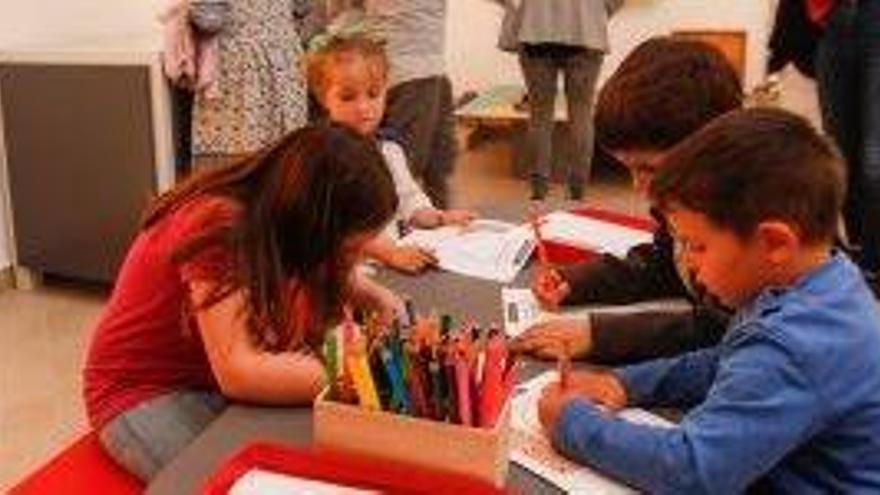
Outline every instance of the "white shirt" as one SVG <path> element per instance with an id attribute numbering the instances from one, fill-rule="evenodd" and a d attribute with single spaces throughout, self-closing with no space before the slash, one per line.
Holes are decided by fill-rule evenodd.
<path id="1" fill-rule="evenodd" d="M 398 221 L 402 220 L 408 222 L 416 211 L 427 208 L 434 208 L 432 203 L 411 174 L 403 148 L 398 144 L 392 141 L 381 141 L 380 145 L 389 171 L 393 179 L 399 202 L 398 208 L 384 232 L 388 236 L 393 239 L 399 239 Z"/>

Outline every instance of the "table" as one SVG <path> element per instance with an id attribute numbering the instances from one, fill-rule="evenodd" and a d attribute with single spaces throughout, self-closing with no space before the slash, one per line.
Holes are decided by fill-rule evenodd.
<path id="1" fill-rule="evenodd" d="M 177 458 L 162 470 L 147 488 L 147 495 L 197 493 L 207 478 L 228 458 L 248 443 L 259 440 L 291 445 L 306 446 L 312 443 L 312 408 L 259 407 L 235 404 L 231 406 L 216 420 Z M 472 317 L 481 323 L 502 322 L 502 313 L 500 301 L 500 283 L 475 279 L 435 270 L 415 277 L 398 274 L 386 269 L 380 269 L 378 279 L 399 293 L 410 295 L 422 313 L 430 308 L 459 317 Z M 536 494 L 559 494 L 564 492 L 511 462 L 507 483 L 523 493 Z M 527 379 L 553 365 L 532 361 L 526 364 L 521 375 Z M 530 278 L 530 269 L 520 273 L 513 285 L 524 286 Z"/>
<path id="2" fill-rule="evenodd" d="M 199 490 L 207 478 L 219 468 L 222 462 L 248 443 L 261 440 L 290 445 L 307 446 L 312 442 L 312 408 L 259 407 L 233 404 L 174 460 L 159 473 L 149 486 L 146 493 L 150 495 L 193 493 Z M 418 276 L 403 275 L 381 267 L 376 275 L 378 279 L 396 292 L 411 297 L 420 313 L 426 313 L 433 309 L 440 314 L 449 313 L 455 318 L 472 318 L 483 325 L 495 322 L 501 325 L 503 320 L 500 296 L 501 283 L 476 279 L 437 270 L 433 270 Z M 564 492 L 511 461 L 508 477 L 508 486 L 527 494 L 559 494 Z M 505 219 L 517 218 L 526 205 L 497 205 L 478 210 L 486 216 Z M 520 374 L 521 379 L 528 379 L 554 365 L 531 360 L 525 363 Z M 526 287 L 530 279 L 532 269 L 528 265 L 509 286 Z"/>

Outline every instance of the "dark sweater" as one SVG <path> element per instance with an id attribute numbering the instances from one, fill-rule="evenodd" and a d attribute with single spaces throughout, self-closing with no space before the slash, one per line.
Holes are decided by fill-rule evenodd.
<path id="1" fill-rule="evenodd" d="M 651 211 L 657 224 L 652 243 L 639 245 L 631 249 L 623 259 L 606 254 L 594 261 L 562 269 L 562 274 L 571 287 L 571 292 L 563 302 L 564 305 L 591 304 L 628 304 L 652 299 L 687 298 L 693 305 L 690 312 L 653 311 L 630 314 L 594 314 L 590 316 L 592 345 L 590 360 L 598 363 L 619 364 L 672 355 L 717 344 L 726 330 L 729 315 L 706 298 L 693 294 L 681 280 L 674 259 L 674 242 L 664 218 L 657 211 Z"/>

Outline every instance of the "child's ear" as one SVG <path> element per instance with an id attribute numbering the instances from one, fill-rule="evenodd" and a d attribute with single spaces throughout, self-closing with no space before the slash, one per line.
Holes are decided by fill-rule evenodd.
<path id="1" fill-rule="evenodd" d="M 783 221 L 771 221 L 760 222 L 756 230 L 757 238 L 766 257 L 772 264 L 781 264 L 786 262 L 794 257 L 800 245 L 800 238 L 796 230 L 789 224 Z"/>

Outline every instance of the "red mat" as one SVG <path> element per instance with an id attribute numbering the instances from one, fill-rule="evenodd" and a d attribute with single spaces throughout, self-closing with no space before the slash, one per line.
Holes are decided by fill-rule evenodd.
<path id="1" fill-rule="evenodd" d="M 145 487 L 143 483 L 116 464 L 103 450 L 94 432 L 90 432 L 77 440 L 12 488 L 9 493 L 13 495 L 78 494 L 126 495 L 143 493 Z"/>
<path id="2" fill-rule="evenodd" d="M 583 207 L 568 211 L 574 214 L 649 232 L 655 228 L 655 224 L 651 219 L 627 215 L 589 207 Z M 563 265 L 568 265 L 580 263 L 591 260 L 599 256 L 598 253 L 548 240 L 545 243 L 548 259 L 552 264 Z"/>

